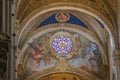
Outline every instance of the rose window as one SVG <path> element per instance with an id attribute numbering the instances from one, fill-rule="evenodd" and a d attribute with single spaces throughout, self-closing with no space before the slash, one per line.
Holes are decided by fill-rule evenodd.
<path id="1" fill-rule="evenodd" d="M 58 53 L 59 54 L 65 54 L 69 53 L 72 49 L 72 46 L 73 42 L 72 41 L 69 37 L 62 35 L 63 36 L 58 36 L 55 38 L 54 39 L 52 43 L 54 51 Z"/>

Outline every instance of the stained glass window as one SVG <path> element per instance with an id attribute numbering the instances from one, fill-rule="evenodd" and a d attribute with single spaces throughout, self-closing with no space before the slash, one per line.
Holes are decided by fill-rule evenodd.
<path id="1" fill-rule="evenodd" d="M 53 43 L 52 41 L 54 51 L 58 53 L 59 54 L 65 54 L 69 53 L 72 49 L 73 44 L 72 46 L 73 43 L 71 39 L 72 38 L 70 38 L 67 36 L 62 35 L 60 36 L 56 36 L 58 37 L 54 38 Z"/>

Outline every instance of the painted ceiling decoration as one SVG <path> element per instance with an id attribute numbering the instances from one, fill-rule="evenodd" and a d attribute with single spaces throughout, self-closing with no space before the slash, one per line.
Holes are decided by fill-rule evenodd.
<path id="1" fill-rule="evenodd" d="M 38 27 L 40 27 L 51 24 L 58 23 L 65 23 L 72 24 L 79 25 L 85 28 L 89 28 L 84 24 L 86 23 L 84 23 L 79 19 L 72 14 L 71 13 L 63 12 L 59 12 L 61 13 L 56 13 L 52 15 L 48 18 L 46 19 L 41 23 L 40 24 Z"/>
<path id="2" fill-rule="evenodd" d="M 24 44 L 21 42 L 26 42 L 22 40 L 26 40 L 24 39 L 29 38 L 25 36 L 29 36 L 30 39 L 30 35 L 31 37 L 34 33 L 35 32 L 39 30 L 39 28 L 46 27 L 44 26 L 57 24 L 59 25 L 55 27 L 60 27 L 61 25 L 59 24 L 63 23 L 61 24 L 67 27 L 69 26 L 66 26 L 66 24 L 77 25 L 75 26 L 82 27 L 89 30 L 90 31 L 95 35 L 94 29 L 92 29 L 93 24 L 94 23 L 96 29 L 100 29 L 98 30 L 102 31 L 102 34 L 104 37 L 107 36 L 107 33 L 105 28 L 103 28 L 104 26 L 99 20 L 92 17 L 89 18 L 91 19 L 86 20 L 86 19 L 90 17 L 86 15 L 76 14 L 79 12 L 71 11 L 66 10 L 66 11 L 60 11 L 62 12 L 58 11 L 60 12 L 55 11 L 54 13 L 54 11 L 47 14 L 47 13 L 44 15 L 40 16 L 37 20 L 37 21 L 32 22 L 28 25 L 30 26 L 25 27 L 27 28 L 23 30 L 25 31 L 21 33 L 23 34 L 23 35 L 20 41 L 20 45 Z M 57 19 L 56 15 L 60 14 L 61 13 L 65 13 L 67 12 L 69 14 L 69 18 L 65 21 L 62 21 L 62 22 Z M 29 30 L 32 30 L 33 33 L 29 33 Z M 18 28 L 20 32 L 22 30 L 20 29 L 22 26 L 19 28 Z M 92 22 L 92 23 L 89 23 L 89 20 Z M 106 39 L 105 37 L 104 39 Z M 48 15 L 49 14 L 51 15 Z M 64 17 L 63 18 L 64 20 Z"/>
<path id="3" fill-rule="evenodd" d="M 18 66 L 18 78 L 21 80 L 33 80 L 33 73 L 37 75 L 39 73 L 44 71 L 45 70 L 50 69 L 54 67 L 54 70 L 58 72 L 71 72 L 69 69 L 69 67 L 72 67 L 74 69 L 79 70 L 77 71 L 81 70 L 86 73 L 91 75 L 99 79 L 102 79 L 102 77 L 96 75 L 100 75 L 99 70 L 102 68 L 103 64 L 101 57 L 101 52 L 98 50 L 100 49 L 96 43 L 77 33 L 69 31 L 70 30 L 65 30 L 63 31 L 54 31 L 44 34 L 40 36 L 36 39 L 33 40 L 33 42 L 29 42 L 28 45 L 29 46 L 25 51 L 23 55 L 23 57 L 19 65 Z M 21 70 L 24 69 L 22 73 L 19 73 L 19 70 Z M 96 80 L 98 79 L 94 79 L 92 80 Z M 48 71 L 47 73 L 49 73 Z M 103 77 L 105 77 L 104 75 Z"/>
<path id="4" fill-rule="evenodd" d="M 16 26 L 17 24 L 16 31 L 17 38 L 16 40 L 18 44 L 17 46 L 17 50 L 16 54 L 17 58 L 16 60 L 17 78 L 19 80 L 109 80 L 109 60 L 108 56 L 109 54 L 108 47 L 108 43 L 110 43 L 109 39 L 111 38 L 114 44 L 113 36 L 116 34 L 113 32 L 109 33 L 113 29 L 114 23 L 114 19 L 112 15 L 114 15 L 115 11 L 111 8 L 107 8 L 107 6 L 112 6 L 111 3 L 106 3 L 109 5 L 105 5 L 105 2 L 102 0 L 47 0 L 19 0 L 16 12 Z M 111 36 L 110 38 L 108 37 Z"/>
<path id="5" fill-rule="evenodd" d="M 54 0 L 48 0 L 50 1 L 46 0 L 42 1 L 43 0 L 19 0 L 20 4 L 19 2 L 19 6 L 17 10 L 18 10 L 18 13 L 17 18 L 21 20 L 19 21 L 21 21 L 30 13 L 36 9 L 41 7 L 41 8 L 52 3 L 67 3 L 65 2 L 70 3 L 75 3 L 88 6 L 92 8 L 93 8 L 98 11 L 105 16 L 106 16 L 107 19 L 110 20 L 111 23 L 113 20 L 113 23 L 115 19 L 116 21 L 115 16 L 114 16 L 117 12 L 116 13 L 117 9 L 117 0 L 112 1 L 114 0 L 107 1 L 101 0 L 73 0 L 75 1 L 71 0 L 58 0 L 60 1 Z M 107 8 L 110 7 L 112 8 Z M 112 17 L 113 15 L 114 17 Z"/>

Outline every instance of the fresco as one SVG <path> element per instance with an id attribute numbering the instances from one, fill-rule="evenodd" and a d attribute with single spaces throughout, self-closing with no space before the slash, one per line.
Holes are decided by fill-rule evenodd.
<path id="1" fill-rule="evenodd" d="M 77 17 L 75 17 L 77 16 L 73 14 L 68 12 L 58 12 L 50 16 L 40 23 L 38 27 L 36 29 L 40 28 L 46 25 L 54 24 L 59 23 L 65 23 L 77 25 L 80 27 L 82 27 L 88 29 L 88 26 L 84 23 L 86 22 L 84 22 L 80 19 Z"/>
<path id="2" fill-rule="evenodd" d="M 33 40 L 35 41 L 32 43 L 28 43 L 31 49 L 32 49 L 30 53 L 28 55 L 27 66 L 26 64 L 27 68 L 28 68 L 32 70 L 33 71 L 38 71 L 42 70 L 46 68 L 48 68 L 52 66 L 53 66 L 56 61 L 54 58 L 50 57 L 50 51 L 49 50 L 45 50 L 45 45 L 44 47 L 43 43 L 41 43 L 37 40 Z"/>
<path id="3" fill-rule="evenodd" d="M 84 69 L 89 72 L 92 71 L 98 71 L 98 69 L 101 65 L 101 62 L 99 58 L 100 58 L 100 53 L 99 55 L 98 47 L 95 43 L 90 41 L 90 42 L 87 43 L 82 45 L 80 51 L 79 50 L 78 54 L 75 55 L 77 56 L 69 61 L 70 63 L 71 64 L 77 67 L 83 68 Z"/>
<path id="4" fill-rule="evenodd" d="M 56 66 L 57 67 L 59 71 L 64 71 L 64 72 L 68 70 L 69 66 L 71 66 L 75 69 L 81 70 L 89 74 L 93 75 L 102 80 L 103 80 L 103 78 L 100 70 L 104 70 L 100 68 L 104 67 L 102 62 L 98 45 L 95 42 L 91 41 L 85 37 L 75 32 L 67 31 L 67 30 L 65 31 L 56 31 L 47 33 L 42 35 L 36 39 L 32 40 L 34 41 L 30 43 L 28 43 L 29 46 L 27 50 L 25 51 L 24 56 L 25 61 L 22 61 L 25 63 L 23 67 L 24 67 L 24 71 L 23 69 L 19 64 L 18 67 L 18 76 L 22 75 L 21 74 L 26 72 L 26 77 L 24 77 L 21 79 L 19 80 L 25 80 L 27 76 L 32 74 L 36 72 L 40 72 Z M 21 72 L 20 70 L 21 67 Z"/>

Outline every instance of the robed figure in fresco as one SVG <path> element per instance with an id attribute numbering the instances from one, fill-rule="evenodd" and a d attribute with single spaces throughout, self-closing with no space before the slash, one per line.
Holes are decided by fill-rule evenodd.
<path id="1" fill-rule="evenodd" d="M 98 46 L 93 42 L 89 42 L 89 43 L 83 52 L 83 57 L 87 59 L 89 67 L 90 67 L 90 70 L 97 71 L 101 64 L 100 54 L 99 53 Z"/>
<path id="2" fill-rule="evenodd" d="M 38 42 L 36 39 L 33 43 L 29 43 L 29 44 L 32 49 L 30 53 L 29 52 L 29 57 L 33 60 L 35 64 L 33 64 L 37 67 L 39 67 L 42 60 L 45 64 L 51 64 L 52 62 L 50 57 L 48 56 L 49 52 L 49 51 L 46 52 L 43 47 L 43 44 Z"/>
<path id="3" fill-rule="evenodd" d="M 99 69 L 102 65 L 102 61 L 100 55 L 99 49 L 97 45 L 96 44 L 96 43 L 90 41 L 87 43 L 82 44 L 81 49 L 81 51 L 77 53 L 72 53 L 68 55 L 67 56 L 68 61 L 69 59 L 70 64 L 74 65 L 77 69 L 78 67 L 83 70 L 90 73 L 92 72 L 96 72 L 94 73 L 98 72 Z"/>

